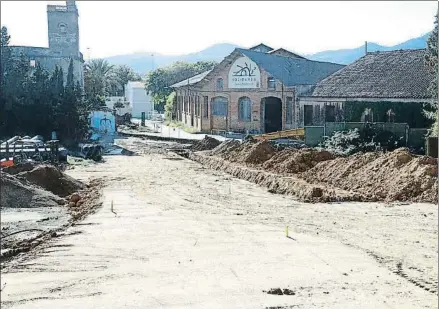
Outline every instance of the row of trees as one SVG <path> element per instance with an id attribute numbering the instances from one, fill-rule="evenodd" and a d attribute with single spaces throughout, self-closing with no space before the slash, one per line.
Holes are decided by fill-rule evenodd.
<path id="1" fill-rule="evenodd" d="M 82 90 L 79 83 L 74 84 L 73 67 L 72 59 L 68 68 L 66 83 L 64 81 L 64 73 L 62 69 L 57 67 L 51 75 L 37 64 L 35 68 L 30 67 L 29 59 L 22 55 L 19 59 L 12 57 L 9 47 L 10 36 L 5 26 L 1 28 L 1 63 L 0 124 L 0 135 L 4 137 L 16 135 L 42 135 L 49 138 L 52 131 L 56 131 L 67 146 L 82 138 L 87 131 L 87 121 L 88 111 L 82 95 Z"/>
<path id="2" fill-rule="evenodd" d="M 212 61 L 200 61 L 196 63 L 176 62 L 169 66 L 157 69 L 149 73 L 146 79 L 146 89 L 152 96 L 156 110 L 165 112 L 165 105 L 169 102 L 166 110 L 169 111 L 172 109 L 172 104 L 175 104 L 175 97 L 168 99 L 173 90 L 170 86 L 181 81 L 211 69 L 218 63 Z"/>
<path id="3" fill-rule="evenodd" d="M 132 68 L 125 65 L 117 66 L 111 65 L 107 60 L 101 59 L 93 59 L 85 65 L 84 76 L 84 83 L 86 98 L 87 101 L 94 105 L 103 105 L 105 96 L 124 96 L 125 85 L 130 81 L 141 81 L 141 76 L 133 71 Z"/>
<path id="4" fill-rule="evenodd" d="M 84 137 L 88 130 L 88 116 L 90 112 L 105 105 L 105 96 L 122 96 L 127 82 L 131 80 L 142 80 L 129 66 L 112 66 L 105 60 L 100 59 L 92 60 L 84 66 L 84 90 L 80 87 L 79 83 L 74 84 L 73 63 L 71 59 L 65 82 L 63 69 L 58 67 L 50 74 L 37 63 L 35 68 L 31 68 L 29 60 L 23 54 L 19 59 L 13 57 L 9 48 L 10 36 L 6 27 L 1 27 L 1 65 L 0 122 L 0 137 L 6 137 L 16 135 L 42 135 L 48 138 L 55 130 L 66 145 L 74 143 Z"/>

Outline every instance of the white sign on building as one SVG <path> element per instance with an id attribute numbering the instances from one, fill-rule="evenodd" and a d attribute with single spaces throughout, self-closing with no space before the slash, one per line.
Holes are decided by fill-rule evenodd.
<path id="1" fill-rule="evenodd" d="M 260 88 L 260 80 L 261 80 L 259 67 L 251 60 L 247 57 L 241 57 L 236 60 L 232 65 L 229 72 L 228 84 L 228 88 L 247 88 L 245 89 L 254 88 Z"/>

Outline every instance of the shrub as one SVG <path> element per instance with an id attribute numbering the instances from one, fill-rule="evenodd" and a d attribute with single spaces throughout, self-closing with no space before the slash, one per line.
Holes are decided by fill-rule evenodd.
<path id="1" fill-rule="evenodd" d="M 345 156 L 360 152 L 390 151 L 403 146 L 403 138 L 397 136 L 391 132 L 379 129 L 375 129 L 370 127 L 360 129 L 356 128 L 352 130 L 335 132 L 332 136 L 321 143 L 321 147 L 337 155 Z"/>

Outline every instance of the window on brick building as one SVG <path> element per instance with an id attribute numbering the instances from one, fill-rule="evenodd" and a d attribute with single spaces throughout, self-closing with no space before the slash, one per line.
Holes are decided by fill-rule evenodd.
<path id="1" fill-rule="evenodd" d="M 228 102 L 227 98 L 223 97 L 216 97 L 212 99 L 212 115 L 215 116 L 227 116 L 228 108 Z"/>
<path id="2" fill-rule="evenodd" d="M 223 80 L 222 78 L 218 78 L 217 81 L 217 90 L 223 90 Z"/>
<path id="3" fill-rule="evenodd" d="M 334 105 L 330 106 L 331 105 L 326 105 L 325 108 L 325 121 L 328 122 L 335 122 L 335 107 Z"/>
<path id="4" fill-rule="evenodd" d="M 239 114 L 239 120 L 244 121 L 251 121 L 251 109 L 252 103 L 249 97 L 242 97 L 238 100 Z"/>
<path id="5" fill-rule="evenodd" d="M 204 118 L 208 118 L 208 96 L 204 96 L 203 99 L 203 106 Z"/>
<path id="6" fill-rule="evenodd" d="M 287 97 L 286 100 L 286 124 L 292 124 L 293 122 L 293 98 L 291 97 Z"/>
<path id="7" fill-rule="evenodd" d="M 275 89 L 276 87 L 275 79 L 272 77 L 268 77 L 267 80 L 267 88 L 270 89 Z"/>

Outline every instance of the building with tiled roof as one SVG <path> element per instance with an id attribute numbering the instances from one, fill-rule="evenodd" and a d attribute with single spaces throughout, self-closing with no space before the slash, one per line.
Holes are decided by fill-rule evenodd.
<path id="1" fill-rule="evenodd" d="M 317 84 L 312 96 L 317 97 L 365 98 L 385 98 L 424 99 L 432 97 L 428 91 L 429 84 L 433 77 L 432 72 L 425 66 L 424 59 L 426 53 L 425 49 L 418 49 L 416 50 L 405 50 L 378 52 L 368 53 L 356 61 L 324 79 Z"/>
<path id="2" fill-rule="evenodd" d="M 275 50 L 262 43 L 250 49 L 237 48 L 214 68 L 173 85 L 177 95 L 177 116 L 179 121 L 188 126 L 203 132 L 220 131 L 249 132 L 271 132 L 300 127 L 301 122 L 297 97 L 303 94 L 309 93 L 317 83 L 344 67 L 343 65 L 309 60 L 298 55 L 282 49 Z M 275 51 L 283 53 L 278 55 Z"/>
<path id="3" fill-rule="evenodd" d="M 426 50 L 422 49 L 376 52 L 370 52 L 353 63 L 330 75 L 317 83 L 311 95 L 300 98 L 300 105 L 304 111 L 304 125 L 322 125 L 329 122 L 390 122 L 406 124 L 411 128 L 424 128 L 429 126 L 429 121 L 425 119 L 423 109 L 425 103 L 431 102 L 432 99 L 428 89 L 434 77 L 432 72 L 427 68 L 424 62 Z"/>

